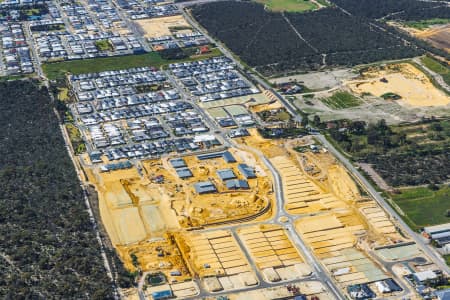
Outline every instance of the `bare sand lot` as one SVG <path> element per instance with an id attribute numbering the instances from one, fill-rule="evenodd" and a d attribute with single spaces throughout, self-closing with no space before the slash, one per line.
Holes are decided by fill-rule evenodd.
<path id="1" fill-rule="evenodd" d="M 415 67 L 407 63 L 389 65 L 382 67 L 378 67 L 370 68 L 362 73 L 362 78 L 350 81 L 345 84 L 354 92 L 361 95 L 367 93 L 380 97 L 388 93 L 393 93 L 398 95 L 402 98 L 397 101 L 401 104 L 420 107 L 443 106 L 450 103 L 450 97 L 434 86 L 427 76 Z"/>
<path id="2" fill-rule="evenodd" d="M 301 74 L 283 77 L 275 78 L 271 79 L 270 82 L 278 84 L 292 81 L 296 81 L 303 84 L 307 87 L 311 89 L 317 90 L 328 89 L 338 86 L 345 80 L 350 80 L 358 75 L 350 69 L 339 69 L 337 70 L 331 70 L 316 72 L 309 72 L 306 74 Z"/>
<path id="3" fill-rule="evenodd" d="M 160 18 L 146 19 L 134 21 L 143 29 L 145 38 L 154 38 L 164 36 L 171 35 L 170 27 L 191 27 L 186 21 L 182 15 L 178 15 L 176 16 L 164 17 Z"/>
<path id="4" fill-rule="evenodd" d="M 124 170 L 109 172 L 99 172 L 95 171 L 90 174 L 90 181 L 96 184 L 99 194 L 99 205 L 101 217 L 103 222 L 112 242 L 115 246 L 124 245 L 128 245 L 142 241 L 148 238 L 162 237 L 165 231 L 178 228 L 178 224 L 175 214 L 170 208 L 170 204 L 160 193 L 158 185 L 153 184 L 147 179 L 141 178 L 134 167 L 133 169 Z"/>

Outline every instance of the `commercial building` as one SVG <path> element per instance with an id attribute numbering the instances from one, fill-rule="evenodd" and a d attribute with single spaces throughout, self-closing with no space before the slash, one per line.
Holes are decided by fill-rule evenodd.
<path id="1" fill-rule="evenodd" d="M 189 168 L 185 167 L 181 167 L 183 168 L 177 168 L 176 171 L 177 175 L 182 179 L 184 179 L 192 177 L 193 175 Z"/>
<path id="2" fill-rule="evenodd" d="M 210 181 L 205 181 L 203 182 L 199 182 L 194 184 L 194 187 L 197 194 L 205 194 L 218 192 L 214 184 Z"/>
<path id="3" fill-rule="evenodd" d="M 242 180 L 235 179 L 231 180 L 226 181 L 226 187 L 231 190 L 245 190 L 250 188 L 248 183 L 246 180 Z"/>
<path id="4" fill-rule="evenodd" d="M 187 167 L 186 162 L 185 163 L 184 159 L 180 158 L 175 158 L 177 159 L 172 159 L 170 160 L 170 164 L 175 168 L 183 168 Z"/>
<path id="5" fill-rule="evenodd" d="M 440 300 L 450 300 L 450 289 L 446 289 L 444 290 L 436 291 L 435 294 L 437 299 Z"/>
<path id="6" fill-rule="evenodd" d="M 426 271 L 418 272 L 413 274 L 413 277 L 416 283 L 418 284 L 422 284 L 428 281 L 433 281 L 438 279 L 438 277 L 436 273 L 430 270 L 428 270 Z"/>
<path id="7" fill-rule="evenodd" d="M 253 168 L 250 167 L 246 164 L 239 164 L 238 167 L 239 170 L 246 179 L 249 179 L 256 178 L 256 175 Z"/>
<path id="8" fill-rule="evenodd" d="M 446 224 L 437 225 L 433 226 L 425 227 L 424 230 L 425 235 L 436 242 L 438 245 L 443 246 L 450 243 L 450 223 L 446 223 Z"/>
<path id="9" fill-rule="evenodd" d="M 229 151 L 225 151 L 222 156 L 226 163 L 235 163 L 236 161 L 236 160 L 233 156 Z"/>
<path id="10" fill-rule="evenodd" d="M 237 178 L 232 169 L 224 169 L 220 170 L 217 170 L 217 174 L 222 181 L 226 181 L 228 180 Z"/>

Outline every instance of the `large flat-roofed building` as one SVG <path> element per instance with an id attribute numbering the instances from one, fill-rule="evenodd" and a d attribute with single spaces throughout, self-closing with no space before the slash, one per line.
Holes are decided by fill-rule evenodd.
<path id="1" fill-rule="evenodd" d="M 232 169 L 224 169 L 220 170 L 217 170 L 217 174 L 222 181 L 226 181 L 228 180 L 237 178 Z"/>
<path id="2" fill-rule="evenodd" d="M 424 231 L 428 236 L 428 237 L 436 242 L 441 246 L 443 246 L 450 243 L 450 222 L 445 224 L 438 225 L 426 227 L 425 226 Z"/>
<path id="3" fill-rule="evenodd" d="M 242 180 L 235 179 L 231 180 L 226 181 L 226 187 L 231 190 L 245 190 L 250 188 L 248 183 L 246 180 Z"/>
<path id="4" fill-rule="evenodd" d="M 185 167 L 181 167 L 183 168 L 177 168 L 176 171 L 177 175 L 182 179 L 184 179 L 192 177 L 193 175 L 189 168 Z"/>
<path id="5" fill-rule="evenodd" d="M 246 179 L 249 179 L 256 178 L 256 175 L 253 168 L 250 167 L 246 164 L 239 164 L 238 167 L 239 170 Z"/>
<path id="6" fill-rule="evenodd" d="M 210 181 L 205 181 L 203 182 L 199 182 L 194 184 L 194 187 L 197 194 L 202 194 L 213 193 L 217 192 L 217 190 L 214 184 Z"/>
<path id="7" fill-rule="evenodd" d="M 187 165 L 185 161 L 183 160 L 185 159 L 180 158 L 170 159 L 170 164 L 175 168 L 180 168 L 187 167 Z"/>
<path id="8" fill-rule="evenodd" d="M 436 291 L 435 294 L 438 300 L 450 300 L 450 289 L 446 289 L 444 290 Z"/>
<path id="9" fill-rule="evenodd" d="M 233 156 L 229 151 L 225 151 L 222 156 L 226 163 L 235 163 L 236 161 L 236 160 Z"/>
<path id="10" fill-rule="evenodd" d="M 413 273 L 413 277 L 415 281 L 419 284 L 422 284 L 427 281 L 432 281 L 437 279 L 438 277 L 436 273 L 430 270 L 426 270 L 428 271 L 416 272 L 418 273 Z"/>

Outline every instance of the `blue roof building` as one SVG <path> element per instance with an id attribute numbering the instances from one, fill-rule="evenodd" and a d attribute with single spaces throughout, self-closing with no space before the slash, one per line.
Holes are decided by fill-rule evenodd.
<path id="1" fill-rule="evenodd" d="M 185 163 L 184 159 L 180 158 L 175 158 L 177 159 L 171 159 L 170 161 L 171 165 L 175 168 L 178 168 L 187 167 L 186 162 Z"/>
<path id="2" fill-rule="evenodd" d="M 155 300 L 169 299 L 169 298 L 173 297 L 172 291 L 170 290 L 165 290 L 161 291 L 156 291 L 152 293 L 152 298 Z"/>
<path id="3" fill-rule="evenodd" d="M 236 161 L 236 160 L 233 156 L 229 151 L 225 151 L 222 155 L 224 160 L 225 160 L 226 163 L 235 163 Z"/>
<path id="4" fill-rule="evenodd" d="M 228 180 L 237 178 L 232 169 L 224 169 L 220 170 L 217 170 L 217 174 L 222 181 L 226 181 Z"/>
<path id="5" fill-rule="evenodd" d="M 214 184 L 210 181 L 205 181 L 203 182 L 199 182 L 194 184 L 195 191 L 199 194 L 215 193 L 217 190 Z"/>
<path id="6" fill-rule="evenodd" d="M 450 289 L 446 289 L 444 290 L 436 291 L 435 294 L 438 300 L 450 300 Z"/>
<path id="7" fill-rule="evenodd" d="M 188 178 L 193 176 L 193 175 L 189 168 L 185 167 L 181 167 L 183 168 L 177 168 L 176 171 L 177 175 L 182 179 Z"/>
<path id="8" fill-rule="evenodd" d="M 253 178 L 256 178 L 256 175 L 253 168 L 250 167 L 246 164 L 239 164 L 238 167 L 239 170 L 245 178 L 249 179 Z"/>
<path id="9" fill-rule="evenodd" d="M 231 180 L 226 181 L 226 185 L 228 189 L 233 190 L 245 189 L 249 189 L 250 188 L 248 183 L 246 180 L 242 180 L 235 179 Z"/>

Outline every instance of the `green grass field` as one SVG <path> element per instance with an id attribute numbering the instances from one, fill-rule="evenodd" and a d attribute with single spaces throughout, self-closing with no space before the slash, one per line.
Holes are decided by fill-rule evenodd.
<path id="1" fill-rule="evenodd" d="M 152 66 L 158 68 L 173 63 L 183 61 L 192 61 L 199 60 L 221 55 L 221 52 L 216 48 L 211 50 L 211 52 L 204 55 L 193 56 L 189 58 L 181 60 L 167 60 L 162 58 L 159 53 L 154 52 L 143 54 L 111 57 L 97 58 L 82 60 L 77 60 L 61 62 L 49 63 L 42 64 L 43 70 L 48 78 L 48 79 L 52 80 L 64 77 L 66 73 L 77 74 L 101 72 L 104 71 L 125 69 L 146 66 Z"/>
<path id="2" fill-rule="evenodd" d="M 414 28 L 421 30 L 423 30 L 429 28 L 430 26 L 437 25 L 444 25 L 450 23 L 450 19 L 435 18 L 431 19 L 418 21 L 414 21 L 406 22 L 405 25 Z"/>
<path id="3" fill-rule="evenodd" d="M 440 190 L 436 191 L 430 190 L 429 188 L 423 187 L 407 189 L 403 189 L 401 194 L 390 195 L 393 200 L 402 210 L 406 215 L 405 219 L 414 230 L 418 229 L 425 226 L 440 224 L 450 222 L 450 218 L 445 216 L 447 209 L 450 209 L 450 186 L 443 186 Z"/>
<path id="4" fill-rule="evenodd" d="M 450 67 L 446 66 L 434 59 L 430 57 L 426 56 L 424 56 L 421 60 L 424 65 L 431 70 L 441 75 L 446 83 L 450 86 Z"/>
<path id="5" fill-rule="evenodd" d="M 271 11 L 280 12 L 284 11 L 287 12 L 299 12 L 310 11 L 318 8 L 317 4 L 313 2 L 310 0 L 256 0 L 256 2 L 266 5 Z"/>
<path id="6" fill-rule="evenodd" d="M 362 104 L 362 101 L 353 95 L 347 92 L 337 92 L 329 98 L 325 98 L 321 99 L 322 102 L 331 108 L 336 109 L 341 109 L 359 106 L 360 105 Z"/>

